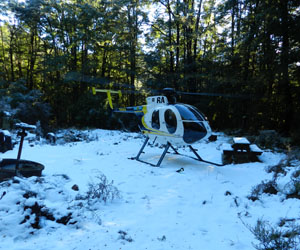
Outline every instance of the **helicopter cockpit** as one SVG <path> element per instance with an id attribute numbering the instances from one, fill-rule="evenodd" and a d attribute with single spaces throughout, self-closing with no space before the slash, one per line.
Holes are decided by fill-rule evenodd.
<path id="1" fill-rule="evenodd" d="M 203 138 L 212 132 L 208 124 L 206 117 L 202 114 L 194 107 L 190 105 L 184 104 L 176 104 L 174 105 L 177 109 L 182 119 L 184 129 L 183 140 L 187 143 L 193 143 Z"/>

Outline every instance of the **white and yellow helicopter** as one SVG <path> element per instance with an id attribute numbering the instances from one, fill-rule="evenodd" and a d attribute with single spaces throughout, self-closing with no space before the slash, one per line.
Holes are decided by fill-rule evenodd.
<path id="1" fill-rule="evenodd" d="M 151 96 L 146 98 L 146 105 L 121 108 L 115 108 L 113 107 L 111 94 L 119 94 L 120 98 L 123 92 L 119 91 L 115 91 L 93 88 L 92 90 L 94 95 L 98 92 L 105 92 L 107 93 L 109 105 L 113 112 L 126 113 L 132 113 L 138 116 L 139 120 L 139 128 L 146 138 L 144 143 L 138 153 L 136 157 L 132 158 L 141 162 L 149 164 L 153 166 L 159 166 L 167 153 L 169 148 L 172 148 L 175 154 L 179 154 L 175 147 L 188 146 L 196 157 L 191 157 L 197 160 L 219 166 L 224 166 L 221 164 L 215 163 L 203 160 L 192 146 L 195 143 L 207 139 L 213 134 L 208 121 L 202 113 L 194 107 L 188 104 L 176 103 L 176 92 L 170 88 L 163 89 L 163 95 Z M 157 164 L 153 164 L 139 159 L 150 138 L 164 145 L 164 150 Z"/>

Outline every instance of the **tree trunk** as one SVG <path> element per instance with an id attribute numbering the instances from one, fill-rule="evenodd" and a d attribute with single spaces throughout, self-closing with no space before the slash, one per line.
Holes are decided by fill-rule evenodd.
<path id="1" fill-rule="evenodd" d="M 36 31 L 34 30 L 31 31 L 30 40 L 30 45 L 29 52 L 30 58 L 27 73 L 27 81 L 28 87 L 31 91 L 34 87 L 33 77 L 34 73 L 34 69 L 36 58 L 36 52 L 37 54 L 36 47 Z"/>
<path id="2" fill-rule="evenodd" d="M 283 108 L 285 108 L 283 118 L 283 128 L 284 132 L 289 133 L 292 124 L 294 112 L 293 103 L 291 92 L 290 82 L 289 75 L 289 53 L 290 49 L 289 40 L 289 26 L 288 19 L 289 15 L 288 10 L 288 1 L 284 0 L 280 0 L 280 10 L 281 20 L 282 40 L 281 59 L 280 57 L 281 65 L 281 77 L 279 85 L 279 95 L 282 95 Z"/>
<path id="3" fill-rule="evenodd" d="M 176 20 L 176 73 L 178 73 L 179 69 L 180 52 L 180 25 L 178 20 Z M 177 0 L 176 5 L 176 15 L 179 16 L 179 2 L 181 1 Z M 174 87 L 176 88 L 177 86 L 175 85 Z"/>
<path id="4" fill-rule="evenodd" d="M 197 17 L 195 25 L 195 36 L 193 48 L 194 50 L 194 61 L 196 61 L 197 53 L 197 45 L 198 41 L 199 29 L 200 19 L 202 4 L 202 0 L 200 0 L 198 10 Z"/>
<path id="5" fill-rule="evenodd" d="M 128 7 L 128 22 L 130 33 L 130 50 L 129 54 L 130 60 L 130 74 L 129 72 L 130 84 L 132 90 L 135 90 L 135 86 L 136 66 L 136 54 L 137 40 L 137 36 L 138 30 L 137 32 L 138 27 L 137 6 L 137 2 L 134 2 L 133 5 Z M 131 94 L 129 98 L 130 106 L 134 106 L 135 104 L 135 98 L 134 94 Z"/>
<path id="6" fill-rule="evenodd" d="M 236 7 L 236 0 L 234 0 L 232 1 L 233 7 L 232 5 L 231 21 L 231 56 L 234 57 L 234 53 L 235 41 L 235 23 Z"/>
<path id="7" fill-rule="evenodd" d="M 170 1 L 168 0 L 167 4 L 168 16 L 169 17 L 168 22 L 168 32 L 169 48 L 169 58 L 170 62 L 169 67 L 169 72 L 172 74 L 174 71 L 174 55 L 172 45 L 172 23 L 171 12 Z"/>
<path id="8" fill-rule="evenodd" d="M 13 82 L 15 81 L 14 68 L 13 52 L 13 40 L 15 39 L 13 31 L 11 29 L 10 34 L 9 52 L 10 63 L 11 77 L 11 81 Z"/>
<path id="9" fill-rule="evenodd" d="M 6 66 L 5 51 L 4 42 L 4 38 L 3 33 L 2 26 L 0 26 L 1 37 L 2 51 L 3 55 L 2 56 L 3 60 L 2 58 L 3 65 L 2 63 L 3 67 L 3 72 L 7 73 L 6 74 L 6 77 L 5 77 L 7 81 L 9 78 L 9 73 Z"/>

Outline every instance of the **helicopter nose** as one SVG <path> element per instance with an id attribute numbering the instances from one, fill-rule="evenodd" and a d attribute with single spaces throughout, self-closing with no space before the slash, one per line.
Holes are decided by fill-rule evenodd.
<path id="1" fill-rule="evenodd" d="M 205 138 L 211 134 L 211 131 L 209 126 L 206 126 L 205 122 L 201 121 L 201 122 L 192 121 L 194 122 L 188 121 L 184 121 L 183 124 L 184 128 L 184 132 L 183 139 L 186 143 L 195 143 L 195 142 Z"/>

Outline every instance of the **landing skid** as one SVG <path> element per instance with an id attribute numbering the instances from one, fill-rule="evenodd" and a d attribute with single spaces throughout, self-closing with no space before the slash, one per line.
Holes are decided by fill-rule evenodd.
<path id="1" fill-rule="evenodd" d="M 156 164 L 151 163 L 140 159 L 141 154 L 145 152 L 143 151 L 147 144 L 149 140 L 149 137 L 146 137 L 146 139 L 138 153 L 136 157 L 134 157 L 130 158 L 130 159 L 139 161 L 143 163 L 148 164 L 154 167 L 159 167 L 165 156 L 168 153 L 169 147 L 170 149 L 171 147 L 175 154 L 185 156 L 193 159 L 199 161 L 217 166 L 224 166 L 224 164 L 220 164 L 204 160 L 203 160 L 197 152 L 196 148 L 195 150 L 190 144 L 189 147 L 192 152 L 196 157 L 180 154 L 168 141 L 166 145 L 164 145 L 164 150 L 160 158 Z"/>

